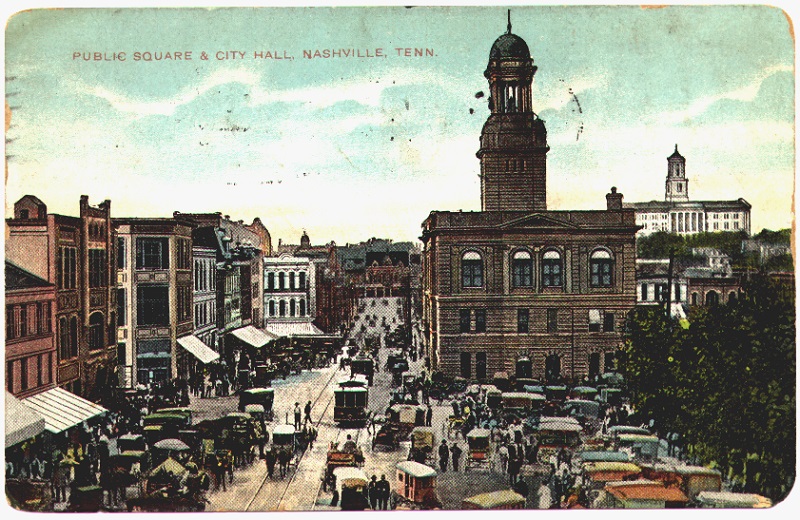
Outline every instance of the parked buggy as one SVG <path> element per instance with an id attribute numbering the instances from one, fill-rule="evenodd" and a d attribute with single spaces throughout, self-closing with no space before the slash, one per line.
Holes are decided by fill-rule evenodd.
<path id="1" fill-rule="evenodd" d="M 252 388 L 247 390 L 242 391 L 239 396 L 239 403 L 238 408 L 240 412 L 244 412 L 247 405 L 256 404 L 263 406 L 265 416 L 265 420 L 270 421 L 274 418 L 273 408 L 274 398 L 274 388 Z"/>
<path id="2" fill-rule="evenodd" d="M 409 510 L 426 509 L 438 509 L 443 506 L 436 493 L 436 471 L 429 466 L 413 461 L 404 461 L 398 463 L 396 467 L 396 485 L 393 497 L 398 509 Z"/>
<path id="3" fill-rule="evenodd" d="M 469 471 L 472 468 L 483 466 L 489 467 L 492 455 L 490 437 L 490 430 L 479 428 L 473 428 L 467 435 L 468 453 L 465 465 L 465 471 Z"/>
<path id="4" fill-rule="evenodd" d="M 434 446 L 435 446 L 434 430 L 430 427 L 418 426 L 412 430 L 410 435 L 411 443 L 410 453 L 419 454 L 419 459 L 415 458 L 413 459 L 418 461 L 424 457 L 425 464 L 433 463 Z"/>

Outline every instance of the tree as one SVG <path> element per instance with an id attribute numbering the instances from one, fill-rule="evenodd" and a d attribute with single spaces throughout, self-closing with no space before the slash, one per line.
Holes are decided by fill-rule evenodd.
<path id="1" fill-rule="evenodd" d="M 690 456 L 702 463 L 718 467 L 727 478 L 746 491 L 764 494 L 776 501 L 783 499 L 791 488 L 795 477 L 795 378 L 796 372 L 794 295 L 781 290 L 766 277 L 758 277 L 745 283 L 742 297 L 726 305 L 695 309 L 689 317 L 691 324 L 687 330 L 679 327 L 656 308 L 637 308 L 630 314 L 627 332 L 627 376 L 637 413 L 654 420 L 657 430 L 682 432 Z"/>

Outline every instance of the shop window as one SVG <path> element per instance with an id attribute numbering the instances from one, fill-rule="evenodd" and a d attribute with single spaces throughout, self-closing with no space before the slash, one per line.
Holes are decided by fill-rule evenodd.
<path id="1" fill-rule="evenodd" d="M 137 258 L 136 269 L 169 269 L 169 238 L 140 238 L 136 240 L 137 248 Z"/>
<path id="2" fill-rule="evenodd" d="M 156 325 L 170 325 L 168 290 L 168 286 L 162 286 L 140 285 L 137 291 L 137 325 L 149 326 Z"/>

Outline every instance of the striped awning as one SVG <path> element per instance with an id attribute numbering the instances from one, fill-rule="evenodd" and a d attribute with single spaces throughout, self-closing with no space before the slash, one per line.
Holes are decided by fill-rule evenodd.
<path id="1" fill-rule="evenodd" d="M 107 412 L 108 410 L 83 398 L 69 392 L 57 387 L 23 399 L 23 403 L 35 411 L 45 419 L 45 429 L 54 433 L 59 433 L 94 417 Z"/>
<path id="2" fill-rule="evenodd" d="M 44 431 L 45 427 L 45 422 L 44 418 L 31 408 L 25 405 L 22 401 L 6 391 L 5 398 L 5 447 L 7 448 L 34 437 Z"/>
<path id="3" fill-rule="evenodd" d="M 220 355 L 209 347 L 200 339 L 193 335 L 177 338 L 177 343 L 193 355 L 200 361 L 205 364 L 210 363 L 219 359 Z"/>

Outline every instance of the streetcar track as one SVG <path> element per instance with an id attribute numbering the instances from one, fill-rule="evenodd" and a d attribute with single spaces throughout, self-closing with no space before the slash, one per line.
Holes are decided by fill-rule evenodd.
<path id="1" fill-rule="evenodd" d="M 307 447 L 299 456 L 296 462 L 294 471 L 291 477 L 286 484 L 285 488 L 281 494 L 277 504 L 279 506 L 286 494 L 296 475 L 300 463 L 310 447 Z M 334 370 L 327 382 L 322 387 L 319 394 L 312 405 L 312 411 L 319 401 L 325 391 L 337 375 L 339 371 L 335 366 Z M 268 479 L 268 475 L 266 471 L 262 482 L 245 508 L 245 512 L 249 511 L 256 499 L 263 489 Z M 312 425 L 316 424 L 319 427 L 322 418 L 330 405 L 330 402 L 333 401 L 333 396 L 326 406 L 325 411 L 320 415 L 316 423 L 312 420 Z"/>

